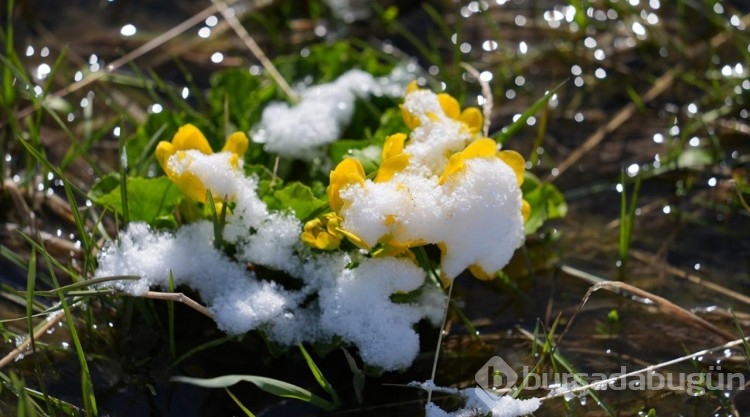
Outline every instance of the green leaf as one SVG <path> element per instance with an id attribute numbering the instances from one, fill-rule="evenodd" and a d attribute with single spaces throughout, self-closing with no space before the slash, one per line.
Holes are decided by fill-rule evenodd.
<path id="1" fill-rule="evenodd" d="M 564 217 L 567 212 L 567 205 L 563 195 L 556 186 L 550 183 L 544 183 L 537 177 L 530 172 L 526 172 L 524 182 L 522 186 L 523 197 L 529 204 L 531 208 L 531 212 L 529 218 L 525 224 L 525 233 L 528 235 L 533 233 L 539 229 L 547 219 L 551 219 Z"/>
<path id="2" fill-rule="evenodd" d="M 269 209 L 278 211 L 293 210 L 297 218 L 302 221 L 308 220 L 322 210 L 327 206 L 327 202 L 316 197 L 310 187 L 298 182 L 293 182 L 278 190 L 274 191 L 262 198 L 267 205 Z"/>
<path id="3" fill-rule="evenodd" d="M 206 388 L 226 388 L 234 385 L 240 382 L 248 382 L 253 384 L 262 390 L 269 393 L 280 397 L 296 399 L 309 403 L 327 411 L 335 410 L 336 405 L 316 395 L 305 389 L 289 383 L 275 379 L 260 376 L 244 375 L 227 375 L 218 377 L 206 379 L 186 377 L 180 376 L 172 377 L 170 381 L 177 382 L 186 383 Z"/>
<path id="4" fill-rule="evenodd" d="M 332 143 L 329 148 L 329 154 L 334 165 L 336 165 L 342 161 L 346 157 L 351 155 L 356 150 L 360 150 L 372 145 L 373 145 L 373 141 L 369 140 L 349 139 L 341 139 Z"/>
<path id="5" fill-rule="evenodd" d="M 183 196 L 177 187 L 166 177 L 161 177 L 150 179 L 130 176 L 127 180 L 127 207 L 130 221 L 143 221 L 153 225 L 158 219 L 163 225 L 165 216 L 169 216 L 173 208 Z M 124 206 L 120 189 L 119 180 L 113 179 L 111 175 L 104 178 L 94 186 L 89 196 L 94 202 L 112 210 L 122 216 Z M 114 181 L 118 182 L 113 189 Z"/>

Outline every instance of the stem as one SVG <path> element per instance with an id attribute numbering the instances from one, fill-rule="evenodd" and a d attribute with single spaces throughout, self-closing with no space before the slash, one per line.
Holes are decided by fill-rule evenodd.
<path id="1" fill-rule="evenodd" d="M 444 330 L 447 318 L 454 281 L 455 279 L 450 282 L 450 284 L 444 311 L 443 319 L 440 327 L 440 331 L 439 335 L 431 373 L 430 382 L 432 382 L 431 386 L 427 389 L 428 393 L 427 401 L 428 405 L 431 401 L 432 391 L 432 385 L 434 385 L 434 382 L 439 355 L 442 343 L 442 339 L 444 334 Z"/>

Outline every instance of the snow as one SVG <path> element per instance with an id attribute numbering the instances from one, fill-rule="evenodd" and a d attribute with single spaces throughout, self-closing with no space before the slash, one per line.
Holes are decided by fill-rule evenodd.
<path id="1" fill-rule="evenodd" d="M 541 402 L 538 398 L 516 399 L 508 395 L 498 396 L 493 393 L 478 387 L 459 389 L 436 386 L 433 381 L 419 382 L 415 381 L 407 385 L 420 388 L 424 390 L 459 396 L 464 400 L 464 406 L 458 410 L 451 412 L 445 411 L 432 402 L 425 404 L 426 417 L 483 417 L 489 415 L 493 417 L 519 417 L 533 413 L 541 406 Z"/>
<path id="2" fill-rule="evenodd" d="M 284 157 L 310 160 L 323 154 L 323 146 L 338 139 L 349 124 L 354 112 L 356 99 L 372 96 L 389 95 L 393 96 L 400 95 L 405 85 L 404 69 L 399 67 L 389 76 L 377 78 L 361 70 L 350 70 L 331 83 L 322 84 L 302 89 L 299 102 L 293 105 L 282 102 L 271 103 L 264 109 L 260 123 L 251 134 L 253 141 L 264 144 L 264 150 Z"/>

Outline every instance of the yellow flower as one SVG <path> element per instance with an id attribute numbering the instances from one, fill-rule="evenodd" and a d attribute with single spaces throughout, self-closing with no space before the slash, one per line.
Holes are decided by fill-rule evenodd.
<path id="1" fill-rule="evenodd" d="M 335 250 L 339 247 L 344 237 L 345 237 L 360 248 L 369 249 L 362 240 L 352 233 L 345 230 L 341 227 L 343 218 L 334 212 L 329 212 L 309 221 L 304 225 L 302 233 L 300 237 L 303 242 L 311 247 L 327 251 Z"/>
<path id="2" fill-rule="evenodd" d="M 344 235 L 337 231 L 341 221 L 340 217 L 334 213 L 330 212 L 307 222 L 304 226 L 301 236 L 301 240 L 309 246 L 317 249 L 329 251 L 338 248 Z"/>
<path id="3" fill-rule="evenodd" d="M 334 212 L 339 213 L 344 204 L 339 194 L 342 187 L 353 183 L 364 184 L 365 176 L 364 170 L 361 164 L 357 159 L 351 158 L 346 158 L 340 162 L 330 174 L 329 185 L 327 188 L 327 194 L 331 208 Z"/>
<path id="4" fill-rule="evenodd" d="M 458 101 L 453 97 L 445 93 L 439 93 L 437 97 L 441 107 L 446 116 L 459 122 L 463 123 L 471 134 L 476 134 L 483 130 L 483 116 L 481 111 L 475 107 L 469 107 L 461 111 Z M 412 130 L 421 125 L 418 116 L 409 112 L 402 104 L 401 109 L 402 116 L 406 125 Z M 412 81 L 406 89 L 406 95 L 419 90 L 416 81 Z"/>
<path id="5" fill-rule="evenodd" d="M 197 127 L 191 124 L 186 124 L 179 128 L 171 142 L 163 141 L 158 144 L 155 155 L 160 165 L 171 181 L 190 199 L 201 202 L 206 202 L 206 195 L 207 189 L 200 179 L 193 173 L 188 171 L 177 171 L 173 164 L 172 159 L 177 157 L 177 162 L 190 158 L 187 151 L 194 150 L 206 155 L 212 155 L 213 152 L 207 140 Z M 245 153 L 249 145 L 249 140 L 243 132 L 236 132 L 228 137 L 222 151 L 232 153 L 230 164 L 233 168 L 238 169 L 241 155 Z"/>

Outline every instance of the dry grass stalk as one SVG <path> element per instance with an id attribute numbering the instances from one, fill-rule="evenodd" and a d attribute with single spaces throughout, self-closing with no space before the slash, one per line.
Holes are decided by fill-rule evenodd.
<path id="1" fill-rule="evenodd" d="M 664 298 L 629 284 L 618 281 L 602 281 L 589 288 L 581 302 L 558 339 L 558 343 L 562 340 L 569 330 L 578 315 L 593 293 L 601 289 L 605 289 L 619 294 L 623 291 L 644 299 L 649 303 L 657 306 L 661 312 L 672 318 L 683 322 L 688 325 L 708 331 L 717 335 L 726 340 L 733 340 L 735 336 L 717 327 L 692 313 Z"/>
<path id="2" fill-rule="evenodd" d="M 263 51 L 239 21 L 236 16 L 228 11 L 227 5 L 224 1 L 216 0 L 212 0 L 213 4 L 222 15 L 226 21 L 239 37 L 251 52 L 259 61 L 266 71 L 274 80 L 277 84 L 287 96 L 291 100 L 296 102 L 299 98 L 273 64 L 267 57 Z"/>
<path id="3" fill-rule="evenodd" d="M 193 309 L 210 318 L 213 318 L 213 314 L 205 307 L 184 294 L 182 293 L 166 293 L 162 292 L 148 291 L 143 297 L 145 298 L 168 301 L 179 302 Z"/>

